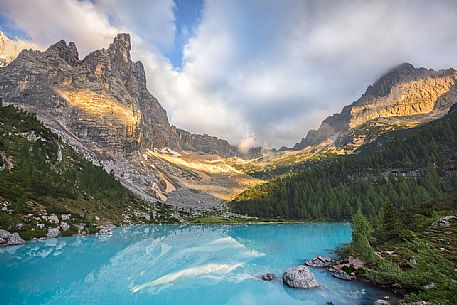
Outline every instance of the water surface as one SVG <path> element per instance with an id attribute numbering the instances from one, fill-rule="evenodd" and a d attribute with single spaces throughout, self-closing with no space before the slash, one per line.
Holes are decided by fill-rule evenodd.
<path id="1" fill-rule="evenodd" d="M 280 279 L 270 282 L 261 281 L 259 277 L 265 273 L 274 273 L 280 276 L 285 269 L 299 264 L 317 255 L 333 256 L 334 248 L 351 240 L 351 228 L 349 224 L 333 223 L 309 223 L 305 224 L 230 225 L 153 225 L 116 228 L 113 236 L 99 236 L 71 237 L 32 242 L 19 246 L 0 249 L 0 304 L 130 304 L 241 305 L 245 304 L 276 305 L 323 305 L 330 300 L 335 304 L 373 304 L 374 300 L 389 293 L 361 283 L 344 281 L 333 278 L 325 270 L 311 269 L 322 287 L 308 290 L 292 289 L 284 286 Z"/>

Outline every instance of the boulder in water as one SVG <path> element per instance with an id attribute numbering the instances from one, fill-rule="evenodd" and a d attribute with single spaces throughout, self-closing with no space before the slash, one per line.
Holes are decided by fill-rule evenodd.
<path id="1" fill-rule="evenodd" d="M 276 278 L 274 274 L 270 273 L 268 273 L 261 276 L 262 280 L 267 281 L 271 281 L 275 279 Z"/>
<path id="2" fill-rule="evenodd" d="M 290 287 L 295 288 L 308 288 L 319 287 L 318 283 L 314 276 L 306 266 L 301 265 L 296 267 L 288 269 L 283 273 L 283 282 Z"/>

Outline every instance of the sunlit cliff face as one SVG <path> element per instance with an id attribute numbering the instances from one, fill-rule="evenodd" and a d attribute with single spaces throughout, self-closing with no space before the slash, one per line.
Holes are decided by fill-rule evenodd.
<path id="1" fill-rule="evenodd" d="M 119 122 L 120 124 L 130 128 L 135 128 L 139 123 L 141 119 L 141 113 L 133 110 L 117 102 L 102 95 L 89 90 L 72 91 L 57 89 L 56 92 L 71 106 L 79 109 L 90 115 L 106 118 L 112 118 Z"/>
<path id="2" fill-rule="evenodd" d="M 356 127 L 368 121 L 379 118 L 398 117 L 422 115 L 431 113 L 439 103 L 441 97 L 448 93 L 455 84 L 456 74 L 448 77 L 430 78 L 421 79 L 400 84 L 393 87 L 391 93 L 385 97 L 375 99 L 366 104 L 353 106 L 351 112 L 351 119 L 349 125 L 350 129 Z"/>

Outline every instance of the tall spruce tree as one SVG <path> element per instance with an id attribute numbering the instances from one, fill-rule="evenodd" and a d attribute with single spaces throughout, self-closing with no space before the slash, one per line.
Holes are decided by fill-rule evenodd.
<path id="1" fill-rule="evenodd" d="M 352 221 L 353 225 L 352 238 L 352 244 L 354 252 L 363 260 L 368 262 L 374 260 L 374 251 L 370 245 L 370 241 L 372 238 L 372 229 L 367 219 L 364 215 L 360 208 L 354 215 Z"/>

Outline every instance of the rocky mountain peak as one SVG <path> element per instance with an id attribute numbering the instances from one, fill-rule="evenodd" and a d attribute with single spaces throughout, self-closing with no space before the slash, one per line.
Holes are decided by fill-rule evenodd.
<path id="1" fill-rule="evenodd" d="M 130 35 L 125 33 L 119 33 L 114 39 L 113 43 L 109 46 L 108 50 L 112 55 L 114 60 L 118 63 L 129 63 L 130 61 L 130 54 L 131 46 Z"/>
<path id="2" fill-rule="evenodd" d="M 405 126 L 423 123 L 444 115 L 457 101 L 457 72 L 453 69 L 440 70 L 436 71 L 432 69 L 418 68 L 409 63 L 403 63 L 389 70 L 366 89 L 365 93 L 357 100 L 350 105 L 344 107 L 341 113 L 331 116 L 324 120 L 318 130 L 310 130 L 306 138 L 292 148 L 297 150 L 324 143 L 340 145 L 353 144 L 357 146 L 371 140 L 366 135 L 376 129 L 375 134 L 383 133 L 381 129 L 397 128 L 393 126 Z M 354 140 L 357 133 L 358 140 Z"/>
<path id="3" fill-rule="evenodd" d="M 78 51 L 76 46 L 74 42 L 70 42 L 68 45 L 64 40 L 60 40 L 60 41 L 49 47 L 46 51 L 48 53 L 55 53 L 61 58 L 65 61 L 71 66 L 75 66 L 79 64 L 80 63 Z"/>
<path id="4" fill-rule="evenodd" d="M 389 95 L 393 86 L 401 82 L 408 81 L 421 77 L 422 74 L 428 70 L 421 68 L 415 68 L 412 64 L 408 63 L 402 63 L 388 71 L 373 83 L 373 85 L 368 86 L 366 91 L 358 101 L 358 103 L 363 103 L 373 98 L 381 97 Z"/>

